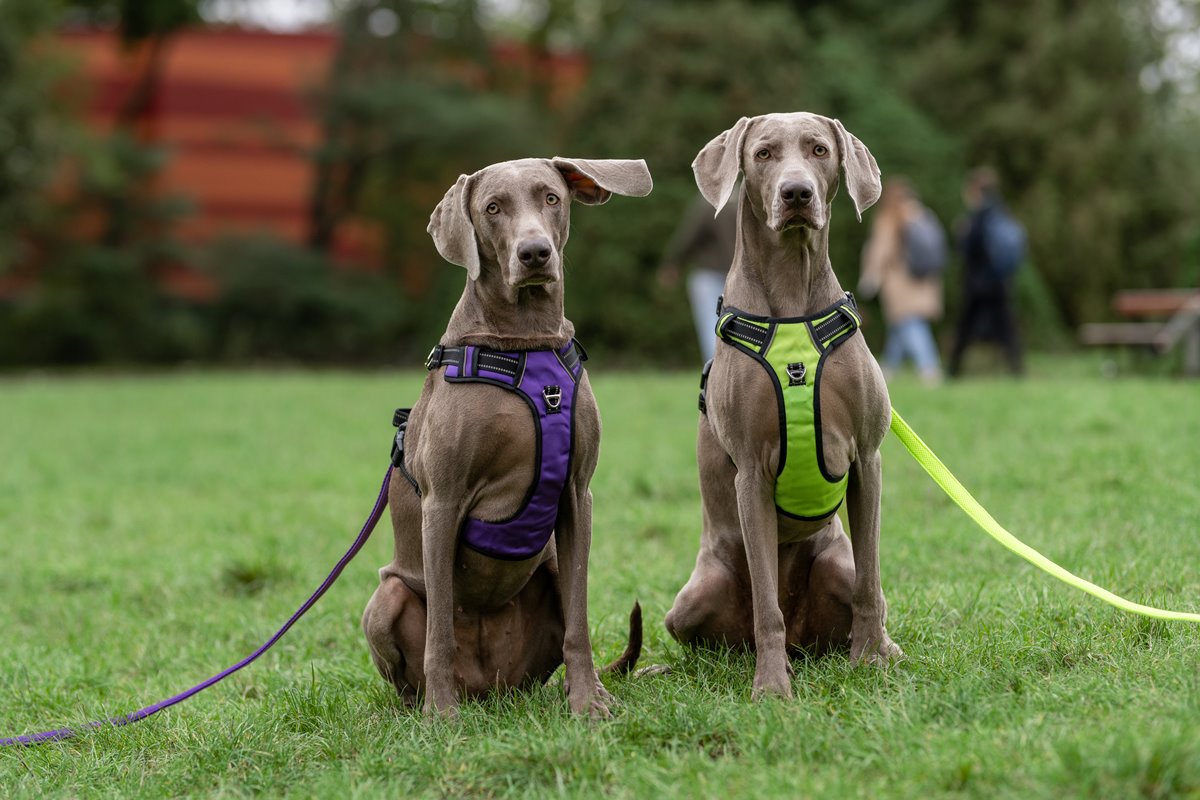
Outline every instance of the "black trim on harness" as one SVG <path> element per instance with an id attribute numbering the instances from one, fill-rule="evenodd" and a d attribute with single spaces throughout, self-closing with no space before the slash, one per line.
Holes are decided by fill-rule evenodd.
<path id="1" fill-rule="evenodd" d="M 754 359 L 764 368 L 775 390 L 780 436 L 780 455 L 776 475 L 782 475 L 787 460 L 786 413 L 782 387 L 774 370 L 763 354 L 770 349 L 778 324 L 805 324 L 811 332 L 820 354 L 815 370 L 808 364 L 807 374 L 812 376 L 813 383 L 819 385 L 828 354 L 851 337 L 860 329 L 861 323 L 847 308 L 857 312 L 857 304 L 852 293 L 846 292 L 844 299 L 814 314 L 797 317 L 773 317 L 751 314 L 731 306 L 720 306 L 717 333 L 720 340 Z M 844 476 L 833 477 L 825 466 L 820 391 L 814 394 L 814 422 L 817 466 L 824 478 L 831 483 L 839 482 Z M 818 520 L 826 518 L 841 506 L 840 502 L 830 513 L 817 517 L 807 517 L 790 514 L 777 506 L 777 510 L 787 517 L 802 520 Z M 740 318 L 768 324 L 766 329 L 744 323 Z M 757 346 L 757 350 L 731 338 L 737 336 Z M 819 320 L 831 314 L 835 315 L 817 325 L 812 324 L 814 320 Z"/>
<path id="2" fill-rule="evenodd" d="M 425 361 L 426 370 L 432 371 L 444 366 L 458 366 L 461 377 L 473 379 L 478 376 L 478 370 L 483 369 L 509 376 L 518 385 L 523 377 L 525 362 L 524 352 L 515 355 L 479 346 L 473 346 L 474 354 L 473 364 L 464 364 L 467 346 L 447 346 L 439 344 L 433 347 Z M 575 371 L 581 363 L 588 360 L 587 352 L 577 340 L 572 339 L 565 353 L 554 351 L 563 365 L 576 381 Z"/>
<path id="3" fill-rule="evenodd" d="M 472 346 L 475 356 L 472 364 L 464 364 L 467 346 L 435 345 L 426 360 L 426 368 L 431 371 L 441 367 L 453 365 L 459 367 L 459 377 L 442 376 L 447 383 L 478 383 L 489 384 L 516 394 L 530 410 L 533 417 L 535 434 L 534 475 L 525 496 L 514 513 L 503 519 L 483 521 L 492 524 L 503 524 L 520 516 L 531 501 L 541 478 L 543 439 L 540 422 L 540 411 L 530 396 L 516 388 L 524 378 L 526 355 L 518 350 L 516 357 L 480 346 Z M 565 354 L 558 349 L 552 350 L 572 379 L 572 383 L 567 389 L 571 396 L 571 436 L 568 455 L 567 471 L 569 476 L 575 457 L 575 425 L 579 384 L 582 377 L 582 367 L 578 376 L 574 369 L 587 359 L 586 350 L 573 338 Z M 479 367 L 513 377 L 513 384 L 479 374 Z M 493 559 L 520 561 L 525 559 L 508 558 L 491 553 L 483 553 Z M 559 387 L 559 409 L 563 389 Z M 474 550 L 470 544 L 463 542 L 465 547 Z M 500 365 L 505 369 L 494 369 Z M 530 394 L 543 394 L 535 391 Z"/>
<path id="4" fill-rule="evenodd" d="M 417 482 L 407 469 L 404 462 L 404 440 L 408 422 L 412 408 L 399 408 L 394 411 L 392 425 L 398 429 L 392 442 L 391 457 L 391 464 L 399 470 L 401 474 L 413 488 L 417 495 L 422 495 Z"/>

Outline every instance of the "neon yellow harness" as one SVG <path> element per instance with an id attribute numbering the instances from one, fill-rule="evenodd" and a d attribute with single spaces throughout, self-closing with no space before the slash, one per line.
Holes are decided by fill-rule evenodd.
<path id="1" fill-rule="evenodd" d="M 780 513 L 793 518 L 809 520 L 823 519 L 834 513 L 845 499 L 847 475 L 833 476 L 827 471 L 823 456 L 819 395 L 818 388 L 825 359 L 829 353 L 856 333 L 862 324 L 852 297 L 848 293 L 845 299 L 818 313 L 807 317 L 775 318 L 752 315 L 728 306 L 719 311 L 716 334 L 725 342 L 758 361 L 768 373 L 775 388 L 782 440 L 775 491 L 775 504 Z"/>
<path id="2" fill-rule="evenodd" d="M 778 400 L 780 430 L 784 432 L 775 495 L 777 510 L 786 515 L 803 519 L 821 519 L 833 514 L 844 500 L 848 477 L 833 478 L 825 469 L 822 450 L 818 385 L 824 360 L 834 348 L 854 335 L 862 323 L 850 294 L 845 300 L 809 318 L 772 318 L 756 316 L 728 307 L 719 311 L 716 331 L 721 340 L 759 361 L 772 379 Z M 893 408 L 890 428 L 914 458 L 955 503 L 961 507 L 976 524 L 1005 547 L 1056 578 L 1125 611 L 1157 619 L 1200 623 L 1200 613 L 1162 609 L 1128 600 L 1066 570 L 1012 535 L 981 506 Z M 706 412 L 705 390 L 710 361 L 701 378 L 700 411 Z"/>

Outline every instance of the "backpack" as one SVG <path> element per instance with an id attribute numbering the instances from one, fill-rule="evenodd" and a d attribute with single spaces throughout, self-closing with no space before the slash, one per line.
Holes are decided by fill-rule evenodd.
<path id="1" fill-rule="evenodd" d="M 944 271 L 948 258 L 948 251 L 945 233 L 938 219 L 929 208 L 924 208 L 920 215 L 905 225 L 902 235 L 905 262 L 911 274 L 917 278 L 935 277 Z"/>
<path id="2" fill-rule="evenodd" d="M 1022 225 L 1005 208 L 997 207 L 990 212 L 984 221 L 983 244 L 989 267 L 993 274 L 1000 278 L 1007 278 L 1015 273 L 1025 257 L 1026 245 L 1026 234 Z"/>

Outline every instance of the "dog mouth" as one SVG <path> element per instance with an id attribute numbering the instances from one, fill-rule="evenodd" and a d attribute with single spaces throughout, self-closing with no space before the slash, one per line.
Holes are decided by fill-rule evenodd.
<path id="1" fill-rule="evenodd" d="M 778 213 L 775 224 L 770 226 L 776 233 L 782 233 L 806 229 L 816 231 L 822 230 L 823 224 L 818 211 L 811 209 L 796 210 L 788 209 Z"/>
<path id="2" fill-rule="evenodd" d="M 516 288 L 525 288 L 537 286 L 543 286 L 557 282 L 557 277 L 549 272 L 529 275 L 523 278 L 515 284 Z"/>

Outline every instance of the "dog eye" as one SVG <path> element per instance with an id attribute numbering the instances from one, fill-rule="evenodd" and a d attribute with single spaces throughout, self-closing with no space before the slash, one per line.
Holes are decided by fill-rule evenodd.
<path id="1" fill-rule="evenodd" d="M 827 148 L 823 145 L 816 145 L 813 151 L 816 156 L 820 157 L 825 156 L 829 152 Z"/>
<path id="2" fill-rule="evenodd" d="M 755 158 L 761 161 L 768 160 L 771 156 L 770 150 L 764 147 L 758 150 L 755 154 Z"/>
<path id="3" fill-rule="evenodd" d="M 545 201 L 547 205 L 553 206 L 558 204 L 560 199 L 557 195 L 553 193 L 548 193 Z"/>
<path id="4" fill-rule="evenodd" d="M 494 215 L 499 213 L 500 209 L 499 205 L 495 202 L 490 202 L 486 207 L 486 212 L 490 215 Z"/>

